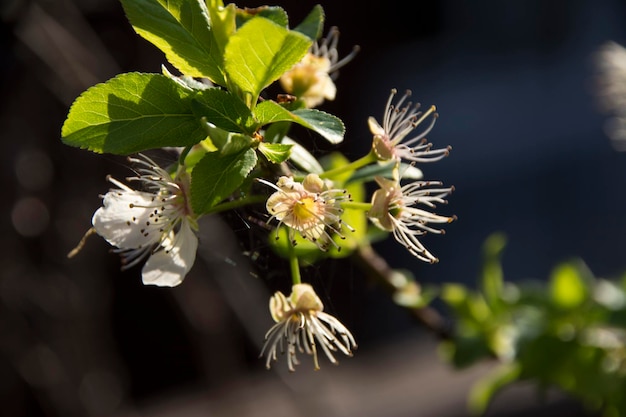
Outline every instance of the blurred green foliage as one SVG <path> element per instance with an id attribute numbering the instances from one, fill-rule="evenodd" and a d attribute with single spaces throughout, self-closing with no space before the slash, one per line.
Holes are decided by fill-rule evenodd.
<path id="1" fill-rule="evenodd" d="M 458 369 L 470 366 L 482 360 L 495 360 L 498 364 L 492 373 L 475 383 L 469 397 L 469 408 L 476 415 L 484 414 L 495 395 L 502 389 L 518 381 L 533 382 L 540 392 L 555 387 L 581 401 L 589 410 L 607 417 L 626 416 L 626 277 L 614 280 L 596 278 L 581 260 L 573 260 L 557 265 L 545 282 L 525 281 L 514 283 L 505 281 L 500 258 L 507 241 L 503 234 L 493 234 L 484 243 L 484 260 L 478 288 L 470 289 L 456 283 L 443 284 L 440 297 L 450 309 L 455 322 L 453 336 L 440 344 L 442 357 Z"/>

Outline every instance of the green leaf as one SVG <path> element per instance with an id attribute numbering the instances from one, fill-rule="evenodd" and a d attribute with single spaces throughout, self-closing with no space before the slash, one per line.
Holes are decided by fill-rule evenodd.
<path id="1" fill-rule="evenodd" d="M 467 299 L 469 295 L 466 287 L 461 284 L 451 283 L 443 283 L 441 297 L 443 301 L 452 307 L 457 311 L 461 309 L 461 306 L 465 305 Z"/>
<path id="2" fill-rule="evenodd" d="M 484 258 L 481 285 L 486 300 L 492 308 L 499 306 L 501 302 L 501 295 L 504 283 L 504 278 L 500 258 L 503 251 L 506 245 L 506 238 L 504 234 L 500 233 L 494 233 L 488 237 L 483 246 L 483 254 Z"/>
<path id="3" fill-rule="evenodd" d="M 367 230 L 368 220 L 364 210 L 351 208 L 343 208 L 342 221 L 342 231 L 343 239 L 337 234 L 333 235 L 333 238 L 338 247 L 331 246 L 328 251 L 329 256 L 335 258 L 341 258 L 346 257 L 363 244 L 370 244 L 367 240 Z M 348 194 L 352 197 L 353 201 L 364 201 L 366 192 L 364 185 L 361 183 L 353 183 L 349 185 L 345 185 L 345 180 L 350 177 L 351 172 L 347 172 L 346 174 L 335 178 L 334 185 L 335 188 L 345 188 Z M 323 163 L 326 169 L 329 170 L 346 165 L 350 162 L 344 155 L 339 152 L 334 152 L 325 156 Z"/>
<path id="4" fill-rule="evenodd" d="M 361 183 L 373 181 L 375 177 L 380 176 L 390 179 L 393 179 L 393 173 L 397 165 L 396 160 L 388 163 L 379 163 L 368 165 L 354 172 L 347 183 L 357 182 L 361 182 Z M 401 163 L 399 169 L 401 178 L 405 180 L 408 179 L 413 179 L 417 180 L 423 178 L 423 174 L 420 169 L 410 164 Z"/>
<path id="5" fill-rule="evenodd" d="M 211 31 L 207 8 L 202 0 L 121 0 L 126 15 L 136 32 L 164 52 L 167 60 L 185 75 L 196 77 L 205 77 L 220 85 L 225 85 L 222 69 L 223 55 Z"/>
<path id="6" fill-rule="evenodd" d="M 267 143 L 261 142 L 258 147 L 259 151 L 271 162 L 277 164 L 283 162 L 289 158 L 292 145 L 284 144 L 277 144 Z"/>
<path id="7" fill-rule="evenodd" d="M 270 100 L 266 100 L 258 105 L 254 110 L 254 115 L 261 125 L 282 121 L 291 121 L 314 131 L 333 144 L 338 144 L 342 142 L 345 132 L 345 127 L 342 121 L 337 117 L 315 109 L 300 109 L 290 112 L 275 102 Z"/>
<path id="8" fill-rule="evenodd" d="M 208 153 L 203 158 L 195 167 L 192 172 L 191 195 L 191 201 L 193 209 L 197 214 L 207 213 L 211 208 L 225 199 L 230 195 L 242 184 L 256 164 L 257 160 L 255 150 L 248 149 L 235 154 L 223 156 L 216 152 Z"/>
<path id="9" fill-rule="evenodd" d="M 276 80 L 285 72 L 302 59 L 312 43 L 310 39 L 300 33 L 289 30 L 265 18 L 257 16 L 246 23 L 232 36 L 226 48 L 225 55 L 225 68 L 229 81 L 235 85 L 247 96 L 247 104 L 253 106 L 262 90 Z"/>
<path id="10" fill-rule="evenodd" d="M 392 299 L 397 304 L 406 308 L 423 308 L 430 304 L 436 297 L 437 293 L 437 289 L 433 287 L 423 287 L 414 281 L 409 281 L 404 285 L 393 293 Z M 410 274 L 410 272 L 396 270 L 394 273 Z"/>
<path id="11" fill-rule="evenodd" d="M 470 412 L 475 416 L 484 415 L 495 394 L 518 379 L 521 373 L 521 366 L 517 363 L 502 364 L 491 373 L 484 377 L 474 384 L 469 395 L 468 404 Z"/>
<path id="12" fill-rule="evenodd" d="M 282 143 L 292 145 L 290 159 L 299 169 L 301 169 L 307 173 L 313 173 L 320 174 L 324 172 L 323 168 L 316 157 L 311 154 L 306 148 L 288 137 L 283 137 Z"/>
<path id="13" fill-rule="evenodd" d="M 215 147 L 219 150 L 221 155 L 227 155 L 237 153 L 244 149 L 251 148 L 254 142 L 253 138 L 247 135 L 238 133 L 231 132 L 221 129 L 206 121 L 206 118 L 202 117 L 201 123 L 207 133 L 209 139 L 214 147 Z"/>
<path id="14" fill-rule="evenodd" d="M 79 96 L 72 105 L 62 128 L 62 139 L 65 144 L 101 153 L 128 154 L 150 149 L 171 146 L 188 146 L 199 142 L 207 137 L 198 120 L 192 113 L 190 99 L 192 93 L 162 74 L 125 73 L 103 83 L 93 86 Z"/>
<path id="15" fill-rule="evenodd" d="M 276 102 L 271 100 L 265 100 L 257 105 L 253 110 L 255 118 L 258 120 L 261 125 L 266 125 L 272 123 L 284 121 L 294 121 L 295 117 L 291 112 Z"/>
<path id="16" fill-rule="evenodd" d="M 289 228 L 283 225 L 278 227 L 268 235 L 268 241 L 269 245 L 276 254 L 288 260 L 293 252 L 298 259 L 301 266 L 305 266 L 314 264 L 328 257 L 328 253 L 320 250 L 315 243 L 305 239 L 297 232 L 293 234 L 294 245 L 292 245 L 289 234 Z"/>
<path id="17" fill-rule="evenodd" d="M 490 358 L 491 353 L 482 335 L 476 334 L 471 334 L 467 335 L 455 335 L 454 339 L 443 341 L 440 346 L 440 352 L 444 359 L 452 364 L 456 369 L 463 369 L 475 364 L 479 361 Z"/>
<path id="18" fill-rule="evenodd" d="M 204 82 L 203 79 L 198 80 L 192 77 L 186 75 L 178 76 L 175 75 L 170 72 L 165 65 L 162 65 L 162 74 L 166 76 L 189 91 L 204 90 L 211 88 L 215 88 L 212 83 L 208 82 Z"/>
<path id="19" fill-rule="evenodd" d="M 344 187 L 347 182 L 353 173 L 355 169 L 347 169 L 343 168 L 350 163 L 349 159 L 344 156 L 341 152 L 336 151 L 322 156 L 319 160 L 325 171 L 326 172 L 339 168 L 345 169 L 343 172 L 332 176 L 332 181 L 335 187 Z M 356 201 L 365 201 L 364 195 L 357 195 L 353 196 Z"/>
<path id="20" fill-rule="evenodd" d="M 198 118 L 205 117 L 207 121 L 224 130 L 231 132 L 239 132 L 251 135 L 257 130 L 258 124 L 254 119 L 251 112 L 247 106 L 236 96 L 227 91 L 217 88 L 213 88 L 202 91 L 195 95 L 192 105 L 192 109 Z"/>
<path id="21" fill-rule="evenodd" d="M 278 122 L 270 125 L 265 129 L 263 133 L 264 141 L 271 143 L 280 143 L 285 138 L 291 127 L 291 122 Z"/>
<path id="22" fill-rule="evenodd" d="M 559 308 L 570 309 L 575 308 L 581 305 L 585 300 L 588 294 L 588 289 L 583 280 L 577 268 L 570 264 L 563 264 L 556 267 L 550 278 L 550 293 L 553 301 Z"/>
<path id="23" fill-rule="evenodd" d="M 265 5 L 249 9 L 251 8 L 241 9 L 237 9 L 237 26 L 240 27 L 255 17 L 259 16 L 267 19 L 283 27 L 288 27 L 288 16 L 284 9 L 278 6 L 269 6 Z"/>
<path id="24" fill-rule="evenodd" d="M 335 116 L 316 109 L 301 109 L 293 111 L 293 114 L 297 117 L 295 122 L 314 131 L 322 136 L 332 144 L 338 144 L 342 142 L 345 132 L 345 127 L 342 121 Z"/>
<path id="25" fill-rule="evenodd" d="M 207 5 L 211 26 L 211 30 L 216 41 L 216 44 L 220 51 L 220 56 L 223 56 L 225 49 L 230 37 L 236 30 L 236 16 L 237 10 L 236 5 L 231 3 L 224 7 L 222 0 L 207 0 Z"/>
<path id="26" fill-rule="evenodd" d="M 324 12 L 323 8 L 319 5 L 315 5 L 312 11 L 307 16 L 294 30 L 303 34 L 312 39 L 318 39 L 321 35 L 323 27 L 324 21 Z"/>

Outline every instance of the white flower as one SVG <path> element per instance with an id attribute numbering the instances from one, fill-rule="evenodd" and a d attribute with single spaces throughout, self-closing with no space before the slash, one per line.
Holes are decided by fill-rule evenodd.
<path id="1" fill-rule="evenodd" d="M 596 65 L 598 72 L 595 87 L 595 93 L 598 99 L 600 105 L 604 111 L 611 114 L 605 125 L 605 129 L 606 133 L 612 141 L 613 146 L 620 151 L 626 151 L 626 49 L 622 46 L 615 42 L 609 41 L 600 47 L 596 53 Z"/>
<path id="2" fill-rule="evenodd" d="M 376 177 L 376 181 L 380 187 L 372 196 L 372 208 L 368 214 L 371 221 L 381 229 L 392 232 L 396 240 L 408 249 L 410 253 L 419 259 L 431 263 L 435 263 L 439 260 L 427 250 L 420 241 L 420 237 L 428 233 L 445 234 L 444 230 L 435 228 L 430 224 L 446 224 L 455 220 L 456 216 L 449 217 L 438 215 L 417 206 L 421 205 L 431 209 L 436 207 L 436 203 L 444 204 L 448 203 L 444 198 L 453 191 L 453 187 L 441 188 L 442 183 L 433 181 L 417 181 L 401 186 L 399 181 Z"/>
<path id="3" fill-rule="evenodd" d="M 323 304 L 313 289 L 309 284 L 297 284 L 292 287 L 292 293 L 288 299 L 282 292 L 276 292 L 270 300 L 270 312 L 276 324 L 266 333 L 265 340 L 260 356 L 266 355 L 266 368 L 270 368 L 272 361 L 277 361 L 277 351 L 285 352 L 284 347 L 285 341 L 287 345 L 287 359 L 289 371 L 296 371 L 294 366 L 300 363 L 297 357 L 297 352 L 305 353 L 313 356 L 314 370 L 320 370 L 317 354 L 317 347 L 320 346 L 330 361 L 334 364 L 338 363 L 333 353 L 339 351 L 348 356 L 352 356 L 352 350 L 357 348 L 354 337 L 350 332 L 339 320 L 323 311 Z"/>
<path id="4" fill-rule="evenodd" d="M 344 211 L 340 206 L 340 202 L 351 199 L 346 190 L 330 189 L 317 174 L 308 174 L 302 183 L 295 181 L 291 177 L 281 176 L 275 185 L 264 180 L 258 180 L 276 190 L 267 200 L 266 207 L 271 216 L 268 222 L 276 218 L 279 222 L 279 226 L 283 224 L 289 228 L 290 240 L 294 241 L 294 233 L 299 232 L 302 237 L 316 244 L 321 250 L 326 250 L 330 243 L 337 245 L 332 239 L 331 232 L 343 237 L 341 233 L 341 215 Z"/>
<path id="5" fill-rule="evenodd" d="M 391 103 L 398 90 L 393 89 L 388 100 L 382 122 L 382 127 L 373 117 L 369 117 L 368 122 L 373 138 L 372 147 L 380 161 L 388 161 L 393 159 L 417 162 L 428 162 L 440 160 L 449 154 L 451 147 L 432 150 L 432 143 L 428 143 L 425 137 L 432 129 L 438 116 L 435 106 L 431 106 L 426 112 L 419 111 L 419 103 L 412 107 L 412 103 L 408 102 L 402 107 L 403 103 L 412 94 L 408 89 L 395 105 Z M 431 118 L 430 124 L 421 132 L 409 139 L 404 139 L 416 128 L 429 117 Z"/>
<path id="6" fill-rule="evenodd" d="M 109 243 L 117 248 L 113 251 L 121 254 L 123 263 L 123 271 L 148 258 L 142 270 L 142 279 L 144 284 L 173 287 L 180 284 L 194 263 L 198 244 L 198 239 L 193 229 L 197 228 L 195 218 L 188 202 L 189 184 L 189 177 L 184 171 L 174 179 L 168 172 L 158 166 L 148 157 L 141 155 L 141 159 L 129 158 L 130 161 L 138 166 L 136 177 L 127 178 L 131 181 L 139 181 L 145 190 L 137 191 L 111 177 L 106 178 L 119 188 L 110 189 L 103 197 L 103 206 L 94 213 L 92 223 L 95 231 Z"/>
<path id="7" fill-rule="evenodd" d="M 339 61 L 338 56 L 337 45 L 340 33 L 336 27 L 332 27 L 326 37 L 314 43 L 309 51 L 298 64 L 281 76 L 280 81 L 282 88 L 288 93 L 294 95 L 304 101 L 307 108 L 312 108 L 318 106 L 325 100 L 334 100 L 336 95 L 336 87 L 334 83 L 338 69 L 350 61 L 356 54 L 359 48 L 355 47 L 349 55 Z"/>

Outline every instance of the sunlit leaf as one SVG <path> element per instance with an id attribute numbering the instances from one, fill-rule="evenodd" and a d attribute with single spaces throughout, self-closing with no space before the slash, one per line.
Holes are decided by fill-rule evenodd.
<path id="1" fill-rule="evenodd" d="M 292 146 L 287 144 L 274 144 L 261 142 L 258 147 L 259 151 L 271 162 L 276 164 L 283 162 L 289 158 Z"/>
<path id="2" fill-rule="evenodd" d="M 160 147 L 173 147 L 193 145 L 207 137 L 198 120 L 191 111 L 191 92 L 166 76 L 159 74 L 125 73 L 88 89 L 77 98 L 71 107 L 62 129 L 62 139 L 65 144 L 86 149 L 100 153 L 127 154 Z"/>
<path id="3" fill-rule="evenodd" d="M 277 103 L 270 100 L 266 100 L 258 105 L 254 111 L 254 115 L 261 125 L 284 121 L 290 121 L 312 130 L 319 134 L 334 145 L 342 142 L 345 132 L 345 127 L 342 121 L 335 116 L 316 109 L 301 109 L 290 111 L 284 108 Z"/>
<path id="4" fill-rule="evenodd" d="M 567 309 L 574 308 L 583 303 L 588 294 L 588 290 L 579 273 L 578 269 L 570 264 L 564 264 L 558 266 L 553 272 L 550 279 L 550 292 L 553 302 L 559 307 Z"/>
<path id="5" fill-rule="evenodd" d="M 230 37 L 236 30 L 236 18 L 237 8 L 235 4 L 231 3 L 224 7 L 222 0 L 207 0 L 207 6 L 209 15 L 209 19 L 211 23 L 211 30 L 215 40 L 216 45 L 220 51 L 220 56 L 223 56 L 226 44 L 228 43 Z"/>
<path id="6" fill-rule="evenodd" d="M 258 15 L 246 23 L 231 37 L 225 51 L 225 66 L 229 81 L 238 87 L 243 93 L 249 97 L 249 105 L 253 106 L 262 90 L 276 80 L 302 58 L 312 43 L 310 39 L 298 32 L 292 31 Z"/>
<path id="7" fill-rule="evenodd" d="M 222 53 L 211 31 L 207 8 L 203 0 L 121 0 L 125 12 L 128 19 L 137 33 L 163 51 L 168 61 L 184 74 L 193 77 L 205 77 L 220 85 L 225 84 L 222 72 Z"/>

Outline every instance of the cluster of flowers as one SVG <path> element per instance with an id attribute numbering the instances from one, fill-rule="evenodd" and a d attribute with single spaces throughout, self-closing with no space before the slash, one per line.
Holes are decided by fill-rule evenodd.
<path id="1" fill-rule="evenodd" d="M 333 188 L 332 182 L 322 174 L 309 173 L 301 182 L 289 176 L 280 176 L 276 182 L 257 179 L 274 191 L 266 200 L 269 221 L 275 221 L 288 229 L 290 244 L 295 244 L 296 234 L 313 243 L 323 251 L 336 244 L 332 236 L 342 236 L 343 227 L 352 228 L 341 220 L 344 208 L 357 206 L 366 211 L 368 217 L 376 227 L 392 233 L 396 240 L 418 259 L 430 263 L 439 261 L 422 243 L 420 238 L 427 233 L 444 234 L 440 226 L 457 219 L 432 212 L 438 204 L 444 204 L 453 187 L 444 187 L 441 182 L 416 180 L 404 184 L 400 162 L 413 164 L 440 160 L 449 154 L 450 147 L 434 149 L 425 137 L 433 127 L 437 118 L 434 105 L 424 112 L 409 101 L 409 90 L 394 103 L 397 92 L 392 90 L 380 123 L 371 116 L 368 121 L 373 137 L 369 160 L 373 163 L 395 163 L 392 177 L 375 177 L 378 187 L 368 202 L 354 202 L 346 190 Z M 115 186 L 103 196 L 103 206 L 93 214 L 91 231 L 103 237 L 122 256 L 123 268 L 129 268 L 145 260 L 142 272 L 143 284 L 172 287 L 180 284 L 193 265 L 198 245 L 197 230 L 197 216 L 192 210 L 189 198 L 189 177 L 183 165 L 174 172 L 169 172 L 144 155 L 129 160 L 136 166 L 137 175 L 127 179 L 140 185 L 134 189 L 113 178 L 107 178 Z M 277 356 L 277 351 L 287 352 L 289 370 L 294 371 L 298 352 L 312 356 L 315 368 L 319 370 L 318 345 L 332 363 L 338 363 L 334 355 L 338 351 L 350 357 L 357 345 L 352 334 L 339 320 L 323 311 L 323 304 L 311 285 L 301 282 L 299 271 L 292 271 L 293 279 L 292 291 L 289 297 L 278 291 L 270 299 L 270 313 L 276 324 L 267 332 L 261 356 L 265 356 L 268 369 Z M 333 80 L 338 69 L 352 59 L 358 48 L 342 60 L 338 59 L 337 49 L 338 31 L 333 27 L 327 37 L 314 45 L 304 59 L 281 78 L 281 84 L 287 93 L 294 95 L 311 107 L 335 98 L 336 87 Z M 415 128 L 430 119 L 426 128 L 414 135 Z"/>

